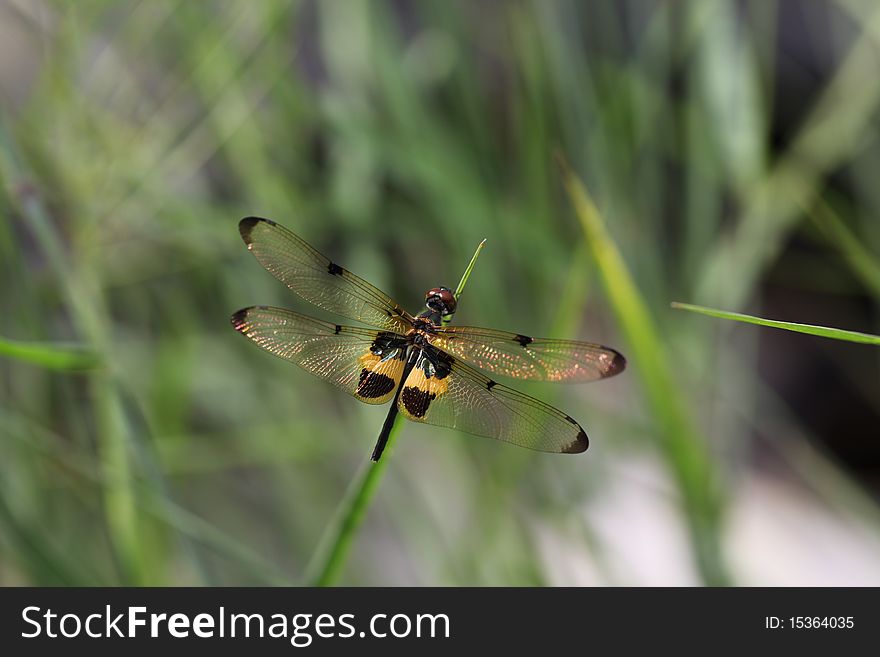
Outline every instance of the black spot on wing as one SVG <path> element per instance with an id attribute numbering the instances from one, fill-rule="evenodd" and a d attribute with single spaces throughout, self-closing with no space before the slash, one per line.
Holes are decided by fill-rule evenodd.
<path id="1" fill-rule="evenodd" d="M 582 427 L 570 416 L 566 415 L 565 419 L 575 427 L 578 429 L 578 433 L 573 441 L 562 450 L 562 453 L 580 453 L 586 451 L 589 445 L 588 437 Z"/>
<path id="2" fill-rule="evenodd" d="M 235 330 L 241 331 L 245 324 L 246 324 L 248 312 L 248 308 L 237 310 L 230 318 L 231 323 Z"/>
<path id="3" fill-rule="evenodd" d="M 606 369 L 605 376 L 609 377 L 621 373 L 625 369 L 627 361 L 623 355 L 612 349 L 605 347 L 605 349 L 614 353 L 613 359 L 610 365 Z"/>
<path id="4" fill-rule="evenodd" d="M 411 416 L 419 418 L 424 417 L 429 407 L 432 400 L 436 398 L 436 394 L 422 390 L 416 387 L 408 386 L 403 389 L 400 399 L 404 407 Z"/>
<path id="5" fill-rule="evenodd" d="M 335 325 L 335 334 L 338 335 L 340 334 L 342 327 L 341 325 Z"/>
<path id="6" fill-rule="evenodd" d="M 524 347 L 533 342 L 533 338 L 525 335 L 518 334 L 514 336 L 514 340 Z"/>
<path id="7" fill-rule="evenodd" d="M 273 226 L 277 224 L 274 221 L 258 217 L 244 217 L 239 223 L 239 232 L 244 242 L 249 245 L 252 243 L 251 233 L 254 227 L 259 223 L 263 222 Z"/>
<path id="8" fill-rule="evenodd" d="M 492 380 L 488 380 L 487 383 L 487 390 L 491 391 L 493 387 L 497 385 L 497 382 L 496 382 Z"/>
<path id="9" fill-rule="evenodd" d="M 587 450 L 589 446 L 589 441 L 587 436 L 583 429 L 581 428 L 574 441 L 561 451 L 564 453 L 581 453 Z"/>
<path id="10" fill-rule="evenodd" d="M 380 398 L 386 395 L 394 389 L 396 381 L 390 377 L 384 374 L 371 371 L 363 368 L 360 374 L 358 387 L 356 392 L 361 397 L 369 399 Z"/>
<path id="11" fill-rule="evenodd" d="M 269 310 L 270 306 L 259 305 L 238 310 L 231 316 L 230 320 L 234 328 L 240 332 L 245 332 L 251 311 Z"/>
<path id="12" fill-rule="evenodd" d="M 328 265 L 328 272 L 332 275 L 341 275 L 343 271 L 344 271 L 342 267 L 335 263 L 331 262 Z"/>

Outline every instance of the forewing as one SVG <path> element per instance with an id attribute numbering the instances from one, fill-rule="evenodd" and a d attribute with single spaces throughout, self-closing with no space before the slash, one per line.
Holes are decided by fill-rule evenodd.
<path id="1" fill-rule="evenodd" d="M 292 232 L 271 220 L 248 216 L 240 221 L 239 228 L 242 238 L 261 265 L 298 295 L 313 304 L 330 312 L 386 330 L 404 333 L 410 328 L 411 316 L 389 297 L 374 286 L 328 259 Z"/>
<path id="2" fill-rule="evenodd" d="M 262 306 L 241 309 L 230 317 L 233 327 L 266 351 L 298 365 L 307 371 L 337 386 L 365 403 L 382 404 L 391 399 L 401 378 L 405 360 L 405 350 L 402 346 L 403 337 L 393 333 L 338 325 L 317 320 L 285 309 Z"/>
<path id="3" fill-rule="evenodd" d="M 575 420 L 561 411 L 536 399 L 499 384 L 458 360 L 438 352 L 435 357 L 441 361 L 439 367 L 424 366 L 424 355 L 407 377 L 398 402 L 399 411 L 410 420 L 459 430 L 481 436 L 493 438 L 538 451 L 561 453 L 578 453 L 587 450 L 588 439 L 584 431 Z"/>
<path id="4" fill-rule="evenodd" d="M 576 341 L 536 338 L 519 334 L 476 327 L 439 327 L 429 338 L 431 344 L 485 371 L 523 380 L 547 381 L 571 383 L 587 382 L 612 376 L 624 370 L 626 362 L 623 356 L 615 350 L 596 344 Z"/>

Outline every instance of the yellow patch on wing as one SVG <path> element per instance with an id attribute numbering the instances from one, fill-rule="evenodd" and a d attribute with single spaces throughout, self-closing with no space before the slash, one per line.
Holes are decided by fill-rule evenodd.
<path id="1" fill-rule="evenodd" d="M 449 383 L 449 378 L 426 377 L 424 371 L 421 367 L 416 367 L 410 372 L 400 396 L 399 411 L 413 421 L 419 421 L 425 416 L 432 401 L 446 393 Z"/>
<path id="2" fill-rule="evenodd" d="M 358 359 L 361 366 L 357 387 L 355 391 L 355 396 L 366 403 L 375 404 L 385 403 L 392 398 L 402 376 L 405 361 L 397 356 L 383 361 L 381 357 L 369 351 Z"/>

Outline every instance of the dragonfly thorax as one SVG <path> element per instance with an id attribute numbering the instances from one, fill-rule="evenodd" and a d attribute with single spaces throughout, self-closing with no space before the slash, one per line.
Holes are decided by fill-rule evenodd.
<path id="1" fill-rule="evenodd" d="M 427 335 L 427 331 L 418 328 L 418 325 L 417 328 L 411 332 L 411 337 L 412 343 L 417 347 L 423 347 L 429 344 L 429 341 Z M 416 322 L 420 321 L 417 318 Z"/>
<path id="2" fill-rule="evenodd" d="M 380 357 L 383 362 L 392 358 L 400 357 L 405 350 L 408 344 L 408 340 L 404 337 L 390 332 L 380 332 L 370 347 L 370 352 L 375 355 Z"/>

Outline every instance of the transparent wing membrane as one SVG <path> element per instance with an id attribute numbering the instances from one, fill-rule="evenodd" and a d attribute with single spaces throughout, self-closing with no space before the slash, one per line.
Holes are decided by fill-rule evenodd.
<path id="1" fill-rule="evenodd" d="M 619 373 L 625 368 L 625 358 L 615 350 L 592 343 L 563 340 L 536 338 L 513 333 L 482 328 L 481 327 L 440 327 L 429 339 L 431 344 L 485 371 L 522 380 L 580 383 L 606 378 Z"/>
<path id="2" fill-rule="evenodd" d="M 330 312 L 386 330 L 404 333 L 411 327 L 412 317 L 393 300 L 374 286 L 328 259 L 286 228 L 270 220 L 252 217 L 240 220 L 239 228 L 242 238 L 261 265 L 298 295 L 313 304 Z"/>
<path id="3" fill-rule="evenodd" d="M 472 434 L 493 438 L 538 451 L 561 453 L 584 452 L 588 446 L 587 436 L 578 423 L 565 413 L 534 398 L 497 383 L 465 364 L 447 357 L 448 373 L 426 364 L 424 353 L 405 381 L 398 404 L 401 414 L 413 421 L 457 429 Z"/>
<path id="4" fill-rule="evenodd" d="M 379 331 L 338 325 L 317 320 L 285 309 L 261 306 L 239 310 L 231 318 L 234 328 L 263 349 L 278 357 L 296 364 L 307 371 L 337 386 L 365 403 L 381 404 L 391 400 L 402 375 L 406 349 L 394 346 L 401 337 Z"/>

